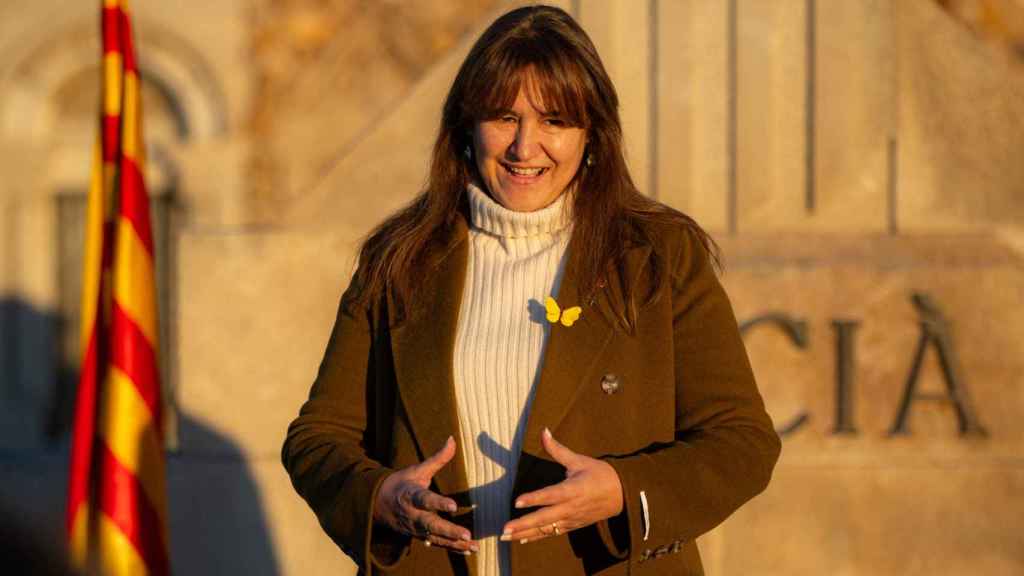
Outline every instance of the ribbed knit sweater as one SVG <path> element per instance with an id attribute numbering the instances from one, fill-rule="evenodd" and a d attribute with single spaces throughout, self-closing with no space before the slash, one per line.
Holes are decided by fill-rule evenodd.
<path id="1" fill-rule="evenodd" d="M 571 216 L 566 209 L 564 194 L 549 206 L 533 212 L 515 212 L 503 207 L 474 185 L 468 187 L 471 221 L 466 281 L 460 308 L 453 359 L 453 373 L 461 436 L 459 443 L 465 463 L 475 515 L 474 537 L 481 547 L 475 556 L 481 576 L 509 576 L 508 544 L 498 541 L 503 525 L 509 520 L 512 506 L 511 496 L 526 423 L 550 329 L 545 319 L 543 302 L 548 295 L 556 296 L 565 264 L 566 249 L 571 233 Z"/>

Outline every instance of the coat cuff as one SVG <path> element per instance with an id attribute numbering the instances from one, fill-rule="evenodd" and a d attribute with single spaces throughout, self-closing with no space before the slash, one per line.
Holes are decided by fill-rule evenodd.
<path id="1" fill-rule="evenodd" d="M 376 571 L 393 569 L 409 552 L 409 538 L 384 527 L 375 525 L 373 515 L 375 501 L 382 483 L 394 471 L 385 467 L 375 467 L 349 479 L 343 490 L 345 497 L 339 497 L 324 526 L 341 549 L 359 565 L 361 573 L 370 574 Z M 346 527 L 360 527 L 349 531 L 346 538 L 344 529 Z"/>
<path id="2" fill-rule="evenodd" d="M 646 456 L 639 456 L 640 461 L 635 458 L 612 458 L 607 460 L 618 472 L 623 486 L 626 523 L 628 558 L 629 563 L 641 564 L 668 554 L 673 554 L 683 551 L 687 541 L 672 533 L 664 516 L 658 519 L 658 511 L 654 509 L 665 495 L 667 490 L 676 490 L 675 486 L 667 486 L 663 477 L 653 481 L 644 471 L 649 469 L 650 462 L 642 463 Z"/>
<path id="3" fill-rule="evenodd" d="M 609 538 L 614 541 L 608 548 L 616 557 L 635 559 L 639 554 L 644 544 L 644 520 L 640 496 L 641 486 L 636 486 L 630 473 L 626 461 L 622 459 L 611 458 L 606 460 L 613 466 L 618 474 L 622 485 L 623 493 L 623 512 L 614 519 L 610 519 L 608 528 Z M 616 541 L 613 526 L 617 526 L 621 534 Z"/>
<path id="4" fill-rule="evenodd" d="M 630 534 L 629 527 L 630 523 L 629 516 L 629 508 L 632 504 L 629 499 L 625 484 L 617 467 L 615 472 L 619 475 L 622 491 L 623 510 L 617 515 L 598 522 L 596 526 L 601 539 L 610 554 L 615 558 L 621 560 L 627 559 L 629 555 Z M 614 460 L 603 459 L 615 468 Z"/>
<path id="5" fill-rule="evenodd" d="M 372 490 L 367 501 L 369 505 L 366 517 L 363 571 L 368 575 L 380 570 L 386 571 L 395 569 L 408 554 L 410 550 L 410 538 L 393 530 L 388 527 L 375 524 L 373 512 L 378 493 L 383 482 L 393 471 L 382 467 L 383 473 L 376 475 L 372 486 Z"/>
<path id="6" fill-rule="evenodd" d="M 641 564 L 669 553 L 676 553 L 682 550 L 684 542 L 674 535 L 654 529 L 652 506 L 657 504 L 651 498 L 657 499 L 659 494 L 665 487 L 651 484 L 644 481 L 645 476 L 642 472 L 643 466 L 628 458 L 618 459 L 614 458 L 607 461 L 618 471 L 622 484 L 624 493 L 625 531 L 629 535 L 625 545 L 628 551 L 627 557 L 631 563 Z M 664 521 L 660 525 L 664 527 Z"/>
<path id="7" fill-rule="evenodd" d="M 614 517 L 603 520 L 597 523 L 597 529 L 601 539 L 610 554 L 615 558 L 619 560 L 624 560 L 628 558 L 629 552 L 628 511 L 624 509 L 620 514 Z"/>

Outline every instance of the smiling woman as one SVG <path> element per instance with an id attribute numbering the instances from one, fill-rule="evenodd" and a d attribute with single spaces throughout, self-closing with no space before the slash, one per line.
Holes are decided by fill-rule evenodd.
<path id="1" fill-rule="evenodd" d="M 281 456 L 295 487 L 315 511 L 327 534 L 360 565 L 361 573 L 505 576 L 512 574 L 702 574 L 695 540 L 767 486 L 780 444 L 758 393 L 728 299 L 715 275 L 716 250 L 706 233 L 689 217 L 643 196 L 635 187 L 625 162 L 616 92 L 588 36 L 570 16 L 556 7 L 532 6 L 513 10 L 493 23 L 470 50 L 445 101 L 426 189 L 408 206 L 381 224 L 362 245 L 358 268 L 341 301 L 334 329 L 310 396 L 289 428 Z"/>
<path id="2" fill-rule="evenodd" d="M 586 144 L 586 130 L 577 124 L 580 120 L 570 121 L 557 110 L 549 110 L 536 87 L 536 80 L 526 71 L 527 82 L 521 83 L 530 89 L 530 98 L 521 86 L 510 109 L 501 111 L 497 116 L 478 122 L 474 130 L 473 145 L 477 171 L 484 187 L 495 200 L 509 209 L 520 212 L 531 212 L 546 207 L 565 191 L 577 174 Z"/>

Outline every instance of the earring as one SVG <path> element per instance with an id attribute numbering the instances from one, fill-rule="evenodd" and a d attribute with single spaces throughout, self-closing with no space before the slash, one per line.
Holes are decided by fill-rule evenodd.
<path id="1" fill-rule="evenodd" d="M 471 160 L 472 158 L 472 149 L 471 147 L 468 143 L 464 149 L 463 154 L 466 160 Z"/>
<path id="2" fill-rule="evenodd" d="M 588 167 L 592 166 L 594 162 L 593 158 L 593 154 L 592 152 L 588 152 L 585 162 Z"/>

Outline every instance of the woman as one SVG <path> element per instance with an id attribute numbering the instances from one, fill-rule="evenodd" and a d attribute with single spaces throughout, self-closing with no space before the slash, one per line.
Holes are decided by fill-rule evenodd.
<path id="1" fill-rule="evenodd" d="M 690 218 L 642 196 L 634 187 L 624 160 L 616 93 L 589 38 L 564 10 L 536 6 L 517 9 L 496 20 L 471 49 L 448 94 L 425 191 L 411 205 L 382 223 L 364 243 L 354 278 L 342 301 L 328 347 L 309 398 L 290 427 L 281 455 L 297 490 L 313 508 L 327 534 L 369 574 L 702 574 L 694 540 L 767 486 L 780 446 L 758 393 L 730 306 L 713 270 L 713 242 Z"/>

